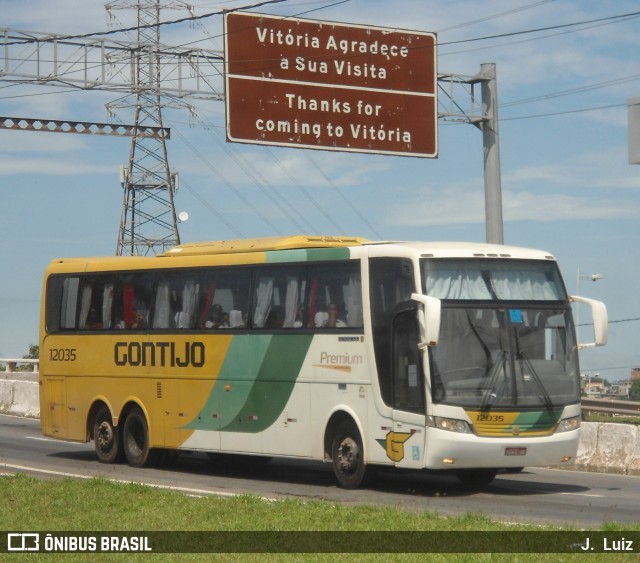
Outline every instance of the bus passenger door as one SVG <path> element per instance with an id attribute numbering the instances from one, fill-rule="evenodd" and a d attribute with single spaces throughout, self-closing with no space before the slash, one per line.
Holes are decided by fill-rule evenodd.
<path id="1" fill-rule="evenodd" d="M 391 354 L 392 381 L 393 387 L 393 433 L 387 436 L 387 455 L 392 458 L 396 466 L 417 468 L 423 466 L 425 439 L 426 408 L 425 385 L 421 354 L 418 347 L 420 336 L 415 304 L 401 304 L 397 309 L 392 321 Z"/>

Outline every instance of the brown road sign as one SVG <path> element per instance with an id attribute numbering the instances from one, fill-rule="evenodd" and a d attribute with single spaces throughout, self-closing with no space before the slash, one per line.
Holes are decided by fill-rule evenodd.
<path id="1" fill-rule="evenodd" d="M 374 92 L 305 84 L 295 84 L 272 81 L 261 82 L 250 78 L 229 77 L 227 87 L 228 111 L 234 118 L 228 121 L 228 138 L 232 141 L 279 145 L 414 156 L 434 156 L 437 150 L 435 140 L 428 129 L 435 120 L 435 108 L 432 98 L 391 92 Z"/>
<path id="2" fill-rule="evenodd" d="M 306 20 L 281 18 L 259 14 L 231 13 L 225 16 L 226 66 L 227 136 L 231 141 L 426 157 L 437 157 L 436 38 L 434 34 Z"/>

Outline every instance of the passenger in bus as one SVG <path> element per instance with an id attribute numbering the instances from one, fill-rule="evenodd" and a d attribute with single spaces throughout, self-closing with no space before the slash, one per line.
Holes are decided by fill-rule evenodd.
<path id="1" fill-rule="evenodd" d="M 326 325 L 329 328 L 343 328 L 347 326 L 346 322 L 341 318 L 341 313 L 339 313 L 338 308 L 335 303 L 330 303 L 328 307 L 328 319 Z"/>
<path id="2" fill-rule="evenodd" d="M 320 311 L 316 313 L 314 320 L 316 328 L 342 328 L 348 326 L 339 313 L 338 308 L 335 303 L 330 303 L 327 308 L 327 311 Z"/>
<path id="3" fill-rule="evenodd" d="M 211 308 L 209 318 L 204 324 L 204 328 L 211 329 L 224 328 L 229 328 L 228 319 L 226 327 L 225 326 L 225 315 L 220 304 L 214 304 Z"/>
<path id="4" fill-rule="evenodd" d="M 317 311 L 314 317 L 314 322 L 313 326 L 316 328 L 322 328 L 326 327 L 329 317 L 328 311 Z"/>
<path id="5" fill-rule="evenodd" d="M 95 308 L 91 308 L 88 314 L 86 322 L 84 328 L 90 330 L 98 330 L 103 328 L 103 324 L 98 313 Z"/>
<path id="6" fill-rule="evenodd" d="M 145 314 L 141 310 L 136 310 L 133 315 L 133 319 L 130 328 L 134 330 L 146 328 Z"/>
<path id="7" fill-rule="evenodd" d="M 272 329 L 279 329 L 283 328 L 284 324 L 284 313 L 281 307 L 273 307 L 269 314 L 265 323 L 265 328 Z"/>

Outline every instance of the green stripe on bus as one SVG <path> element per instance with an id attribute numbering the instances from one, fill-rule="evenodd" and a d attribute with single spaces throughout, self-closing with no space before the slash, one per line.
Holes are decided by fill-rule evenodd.
<path id="1" fill-rule="evenodd" d="M 283 411 L 290 397 L 313 337 L 313 335 L 293 335 L 289 336 L 274 336 L 268 349 L 258 373 L 255 383 L 251 388 L 249 395 L 240 412 L 233 420 L 225 419 L 230 422 L 220 429 L 230 432 L 245 432 L 256 433 L 264 430 L 273 424 Z"/>
<path id="2" fill-rule="evenodd" d="M 240 412 L 254 383 L 270 344 L 273 335 L 247 335 L 235 335 L 229 347 L 212 391 L 201 411 L 184 429 L 193 429 L 218 430 Z"/>
<path id="3" fill-rule="evenodd" d="M 273 263 L 298 262 L 311 261 L 320 261 L 343 260 L 347 260 L 351 258 L 350 248 L 346 247 L 338 248 L 321 248 L 299 249 L 271 251 L 266 251 L 266 263 Z"/>
<path id="4" fill-rule="evenodd" d="M 255 433 L 268 428 L 282 412 L 291 394 L 314 335 L 240 335 L 234 337 L 211 395 L 201 411 L 185 428 L 190 429 L 215 430 Z"/>
<path id="5" fill-rule="evenodd" d="M 511 426 L 519 425 L 524 433 L 530 431 L 540 431 L 550 429 L 556 425 L 563 411 L 563 408 L 557 408 L 550 411 L 549 410 L 539 411 L 529 411 L 521 412 Z M 512 428 L 508 428 L 505 432 L 511 432 Z"/>

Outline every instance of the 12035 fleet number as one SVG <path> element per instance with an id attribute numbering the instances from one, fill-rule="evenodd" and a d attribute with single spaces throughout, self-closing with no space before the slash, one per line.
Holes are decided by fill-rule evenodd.
<path id="1" fill-rule="evenodd" d="M 504 422 L 505 418 L 503 415 L 482 414 L 478 414 L 476 417 L 476 421 L 479 422 Z"/>
<path id="2" fill-rule="evenodd" d="M 49 361 L 76 361 L 76 348 L 51 348 L 50 350 L 50 354 Z"/>

